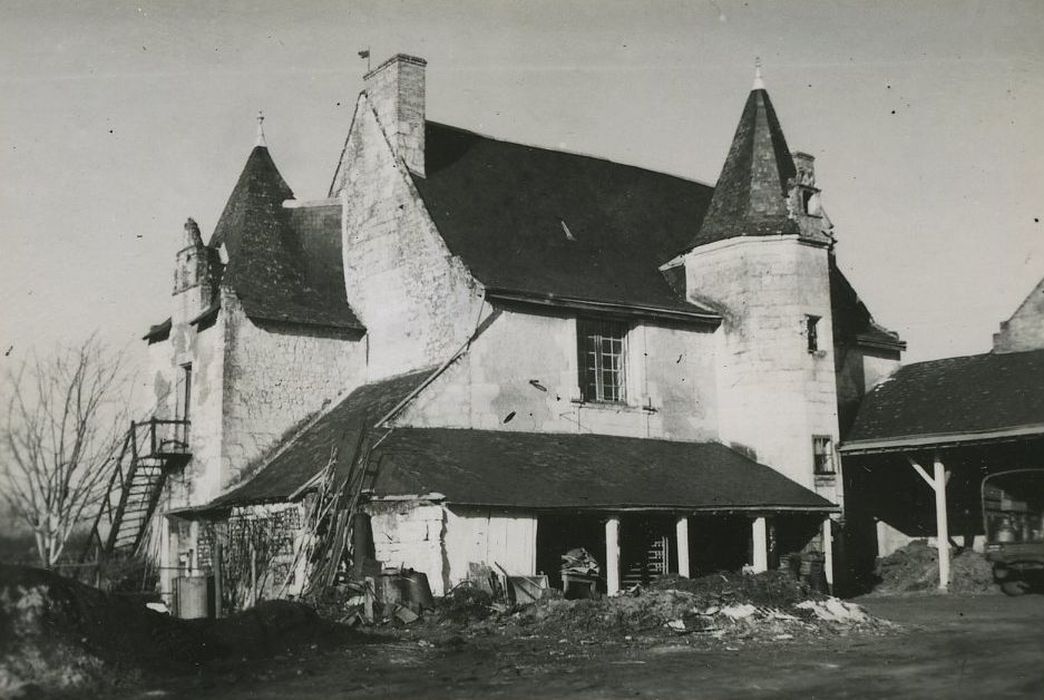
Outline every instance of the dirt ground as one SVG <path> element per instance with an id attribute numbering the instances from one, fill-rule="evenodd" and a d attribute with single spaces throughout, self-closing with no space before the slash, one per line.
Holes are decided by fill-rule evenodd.
<path id="1" fill-rule="evenodd" d="M 401 638 L 382 644 L 354 646 L 297 660 L 291 657 L 201 677 L 184 678 L 152 686 L 125 697 L 262 698 L 560 698 L 762 698 L 912 697 L 917 698 L 1044 697 L 1044 596 L 1034 595 L 1014 599 L 1001 596 L 922 595 L 902 597 L 877 597 L 860 600 L 873 614 L 899 623 L 903 630 L 883 636 L 850 635 L 810 641 L 782 641 L 714 648 L 669 643 L 647 646 L 622 641 L 608 645 L 582 644 L 583 640 L 562 640 L 489 637 L 447 640 L 438 644 Z"/>

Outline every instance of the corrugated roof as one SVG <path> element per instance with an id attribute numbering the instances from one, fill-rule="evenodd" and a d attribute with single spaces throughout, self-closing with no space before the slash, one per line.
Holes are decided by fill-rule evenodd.
<path id="1" fill-rule="evenodd" d="M 248 316 L 259 320 L 321 326 L 360 331 L 364 328 L 347 303 L 344 290 L 341 254 L 341 240 L 338 205 L 286 209 L 282 203 L 294 196 L 274 164 L 267 148 L 258 145 L 252 151 L 220 218 L 209 245 L 216 248 L 224 244 L 229 256 L 223 280 L 234 289 Z"/>
<path id="2" fill-rule="evenodd" d="M 254 476 L 213 501 L 208 507 L 222 507 L 240 504 L 285 500 L 326 466 L 335 448 L 346 455 L 354 451 L 361 432 L 370 428 L 420 385 L 432 372 L 434 368 L 427 368 L 358 387 L 334 407 L 306 421 L 275 450 L 246 468 L 243 472 Z M 349 460 L 340 467 L 345 470 L 351 465 Z"/>
<path id="3" fill-rule="evenodd" d="M 1021 434 L 1044 434 L 1044 349 L 1020 353 L 986 354 L 949 358 L 912 364 L 901 368 L 890 378 L 873 389 L 863 400 L 848 438 L 841 449 L 847 451 L 867 451 L 905 445 L 910 446 L 968 442 L 1008 438 Z"/>
<path id="4" fill-rule="evenodd" d="M 657 269 L 680 251 L 699 226 L 713 190 L 705 184 L 596 158 L 505 142 L 449 126 L 427 122 L 425 176 L 413 178 L 429 212 L 452 253 L 461 257 L 478 280 L 490 288 L 534 295 L 694 312 L 715 316 L 714 312 L 687 302 L 670 287 Z"/>
<path id="5" fill-rule="evenodd" d="M 788 181 L 796 175 L 796 168 L 768 93 L 763 89 L 755 89 L 749 94 L 706 215 L 699 230 L 691 240 L 690 247 L 739 236 L 775 235 L 785 233 L 798 233 L 797 223 L 790 218 L 787 205 Z"/>

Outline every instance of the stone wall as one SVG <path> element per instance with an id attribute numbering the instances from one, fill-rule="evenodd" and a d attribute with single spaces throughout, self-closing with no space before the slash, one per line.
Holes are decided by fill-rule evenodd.
<path id="1" fill-rule="evenodd" d="M 563 433 L 588 433 L 689 440 L 715 440 L 717 434 L 714 334 L 708 330 L 665 326 L 640 321 L 632 324 L 627 343 L 627 402 L 619 405 L 580 402 L 576 320 L 572 315 L 503 310 L 493 320 L 464 355 L 411 404 L 399 421 L 404 425 Z"/>
<path id="2" fill-rule="evenodd" d="M 247 317 L 234 293 L 225 289 L 222 300 L 222 315 L 225 320 L 224 400 L 222 429 L 224 438 L 220 458 L 220 476 L 211 480 L 222 491 L 245 476 L 244 470 L 279 444 L 280 439 L 306 418 L 357 386 L 365 374 L 365 344 L 358 334 L 297 325 L 275 324 L 262 326 Z"/>
<path id="3" fill-rule="evenodd" d="M 994 335 L 993 350 L 999 353 L 1028 351 L 1044 348 L 1044 279 L 1035 288 L 1008 320 L 1001 323 L 999 332 Z"/>
<path id="4" fill-rule="evenodd" d="M 191 401 L 188 434 L 192 458 L 182 470 L 169 475 L 167 488 L 159 510 L 198 505 L 207 501 L 217 493 L 218 484 L 213 466 L 220 463 L 222 435 L 222 403 L 224 391 L 224 319 L 220 314 L 212 325 L 203 329 L 189 323 L 199 314 L 198 286 L 173 296 L 172 326 L 168 339 L 150 344 L 147 349 L 153 391 L 151 416 L 160 419 L 174 419 L 177 414 L 178 393 L 183 390 L 178 378 L 185 366 L 191 364 Z"/>
<path id="5" fill-rule="evenodd" d="M 376 559 L 385 566 L 394 567 L 404 566 L 422 572 L 427 576 L 433 595 L 442 596 L 448 589 L 447 568 L 444 563 L 445 512 L 442 505 L 427 500 L 410 500 L 406 501 L 380 501 L 367 503 L 363 509 L 370 517 Z"/>
<path id="6" fill-rule="evenodd" d="M 818 479 L 813 478 L 812 435 L 829 436 L 836 447 L 838 436 L 837 399 L 834 363 L 827 249 L 800 241 L 796 236 L 736 238 L 696 248 L 685 256 L 687 290 L 694 301 L 710 299 L 726 308 L 725 319 L 718 333 L 718 414 L 722 441 L 738 447 L 797 482 L 835 500 L 840 500 L 840 481 L 834 478 Z M 805 323 L 808 315 L 820 317 L 817 352 L 809 352 Z"/>
<path id="7" fill-rule="evenodd" d="M 482 303 L 481 290 L 459 258 L 452 255 L 430 219 L 406 169 L 398 162 L 365 94 L 360 96 L 342 161 L 350 164 L 336 188 L 342 201 L 344 268 L 348 302 L 367 328 L 369 377 L 376 379 L 439 363 L 451 356 L 473 332 Z"/>

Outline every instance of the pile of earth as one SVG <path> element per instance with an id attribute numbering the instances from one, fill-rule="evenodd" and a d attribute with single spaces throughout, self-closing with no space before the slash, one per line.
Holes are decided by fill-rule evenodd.
<path id="1" fill-rule="evenodd" d="M 938 569 L 938 551 L 925 540 L 915 540 L 888 556 L 878 559 L 875 572 L 879 582 L 873 592 L 881 594 L 889 594 L 934 591 L 938 589 L 939 578 Z M 995 593 L 999 590 L 993 579 L 992 568 L 983 555 L 970 549 L 957 552 L 951 547 L 951 579 L 949 588 L 950 592 L 972 594 Z"/>
<path id="2" fill-rule="evenodd" d="M 776 571 L 753 575 L 724 573 L 693 579 L 672 576 L 662 578 L 647 587 L 636 587 L 623 595 L 593 600 L 566 600 L 554 594 L 530 605 L 513 607 L 494 602 L 487 593 L 467 585 L 455 588 L 426 623 L 461 625 L 470 632 L 529 635 L 589 643 L 683 636 L 695 639 L 716 639 L 728 642 L 738 639 L 773 641 L 846 633 L 853 630 L 884 631 L 892 625 L 868 614 L 860 606 L 820 594 L 787 572 Z"/>
<path id="3" fill-rule="evenodd" d="M 339 625 L 321 620 L 310 607 L 283 601 L 265 602 L 250 610 L 219 620 L 182 621 L 149 609 L 138 600 L 110 594 L 40 569 L 0 565 L 0 698 L 39 694 L 81 696 L 88 691 L 99 692 L 137 684 L 145 674 L 173 674 L 197 670 L 204 666 L 274 656 L 359 641 L 361 636 Z"/>

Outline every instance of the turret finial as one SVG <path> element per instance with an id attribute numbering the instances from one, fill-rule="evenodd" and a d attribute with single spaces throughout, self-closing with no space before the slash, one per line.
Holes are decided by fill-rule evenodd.
<path id="1" fill-rule="evenodd" d="M 760 57 L 756 57 L 755 62 L 755 70 L 754 79 L 752 87 L 752 90 L 764 90 L 765 86 L 762 75 L 761 69 L 762 65 Z"/>
<path id="2" fill-rule="evenodd" d="M 259 109 L 257 119 L 257 129 L 255 146 L 262 147 L 267 147 L 267 145 L 263 128 L 263 123 L 265 118 L 262 111 Z"/>

